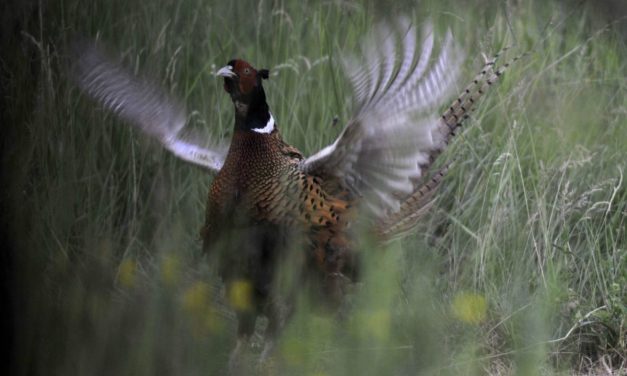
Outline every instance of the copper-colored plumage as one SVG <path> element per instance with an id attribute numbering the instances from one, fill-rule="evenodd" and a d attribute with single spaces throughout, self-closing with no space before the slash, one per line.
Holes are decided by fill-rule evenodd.
<path id="1" fill-rule="evenodd" d="M 348 202 L 325 190 L 319 178 L 307 175 L 298 167 L 304 158 L 298 150 L 284 143 L 277 128 L 271 134 L 263 134 L 240 130 L 235 132 L 223 167 L 212 184 L 208 197 L 205 225 L 201 231 L 204 241 L 204 248 L 208 253 L 221 236 L 234 236 L 247 242 L 246 236 L 237 233 L 237 229 L 260 225 L 278 232 L 285 231 L 307 237 L 303 241 L 303 262 L 313 266 L 326 274 L 351 272 L 344 269 L 352 255 L 340 254 L 333 258 L 326 257 L 330 246 L 341 252 L 350 252 L 346 234 L 351 214 Z M 246 278 L 237 270 L 235 278 Z"/>

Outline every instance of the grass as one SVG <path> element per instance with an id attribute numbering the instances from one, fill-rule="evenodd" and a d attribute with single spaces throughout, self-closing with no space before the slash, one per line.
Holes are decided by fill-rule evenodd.
<path id="1" fill-rule="evenodd" d="M 66 75 L 68 43 L 78 36 L 100 39 L 124 63 L 166 87 L 189 108 L 191 126 L 206 129 L 216 137 L 229 137 L 233 119 L 231 104 L 211 71 L 237 55 L 274 72 L 266 85 L 269 102 L 285 139 L 308 154 L 331 142 L 342 127 L 331 125 L 336 115 L 341 126 L 351 115 L 350 89 L 338 66 L 339 52 L 355 50 L 361 37 L 376 21 L 402 12 L 420 21 L 432 18 L 441 38 L 449 26 L 467 54 L 463 76 L 470 81 L 481 64 L 481 53 L 492 54 L 507 44 L 532 53 L 510 70 L 501 84 L 486 99 L 444 157 L 457 161 L 445 180 L 435 207 L 415 234 L 385 250 L 367 249 L 363 287 L 351 297 L 353 306 L 347 319 L 339 322 L 317 310 L 314 302 L 302 296 L 297 313 L 282 337 L 268 373 L 295 375 L 470 374 L 627 374 L 627 191 L 625 187 L 627 91 L 624 19 L 612 22 L 594 13 L 593 7 L 569 2 L 480 2 L 472 6 L 446 1 L 367 3 L 344 1 L 304 4 L 297 1 L 258 2 L 156 1 L 95 1 L 88 3 L 68 0 L 27 5 L 15 9 L 16 38 L 5 40 L 1 72 L 6 105 L 3 169 L 6 227 L 14 246 L 11 292 L 15 320 L 13 368 L 14 374 L 221 374 L 235 337 L 233 315 L 223 305 L 217 278 L 200 254 L 199 230 L 211 176 L 172 157 L 79 94 Z M 253 366 L 261 338 L 256 337 L 245 361 Z"/>

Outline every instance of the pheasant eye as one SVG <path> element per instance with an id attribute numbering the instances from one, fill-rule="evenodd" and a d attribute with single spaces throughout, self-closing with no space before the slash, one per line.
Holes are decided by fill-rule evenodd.
<path id="1" fill-rule="evenodd" d="M 249 73 L 250 75 L 250 69 L 248 67 L 244 68 L 244 72 L 243 70 L 244 74 L 248 75 Z"/>

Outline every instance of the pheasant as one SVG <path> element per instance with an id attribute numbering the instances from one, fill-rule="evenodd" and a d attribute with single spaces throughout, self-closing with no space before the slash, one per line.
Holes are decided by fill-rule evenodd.
<path id="1" fill-rule="evenodd" d="M 229 147 L 208 147 L 197 138 L 186 136 L 186 116 L 181 106 L 148 81 L 136 77 L 110 60 L 94 46 L 84 48 L 78 60 L 76 75 L 78 84 L 86 93 L 160 143 L 178 157 L 216 174 L 209 191 L 204 224 L 201 231 L 204 251 L 218 268 L 228 292 L 244 285 L 247 292 L 245 304 L 233 304 L 238 320 L 238 338 L 230 359 L 233 364 L 253 330 L 258 316 L 267 315 L 266 345 L 261 358 L 271 350 L 273 340 L 283 324 L 281 309 L 276 291 L 277 265 L 286 258 L 294 260 L 289 266 L 302 278 L 313 282 L 332 305 L 340 304 L 346 287 L 359 279 L 359 244 L 353 230 L 358 219 L 366 223 L 381 243 L 400 237 L 412 230 L 433 203 L 433 197 L 449 166 L 432 171 L 432 165 L 473 109 L 477 101 L 509 66 L 495 67 L 497 56 L 487 61 L 481 71 L 440 116 L 436 110 L 452 93 L 458 80 L 463 55 L 448 31 L 436 57 L 432 59 L 434 43 L 432 25 L 424 26 L 420 53 L 416 49 L 419 33 L 409 21 L 401 20 L 395 27 L 380 25 L 365 43 L 362 59 L 347 57 L 341 61 L 355 92 L 355 112 L 335 141 L 309 157 L 284 141 L 266 99 L 263 82 L 270 77 L 267 69 L 258 70 L 244 60 L 233 59 L 215 73 L 224 80 L 224 89 L 233 103 L 235 118 L 234 132 Z M 288 301 L 297 286 L 287 289 Z"/>

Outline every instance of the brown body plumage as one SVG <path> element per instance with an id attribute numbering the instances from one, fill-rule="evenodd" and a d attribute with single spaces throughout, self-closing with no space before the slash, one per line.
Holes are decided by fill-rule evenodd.
<path id="1" fill-rule="evenodd" d="M 276 264 L 285 257 L 284 252 L 300 248 L 302 254 L 292 259 L 291 267 L 302 268 L 324 284 L 320 288 L 336 303 L 341 296 L 340 286 L 336 282 L 336 277 L 354 274 L 356 264 L 346 235 L 349 215 L 347 202 L 326 191 L 318 178 L 304 174 L 298 166 L 304 158 L 298 150 L 284 143 L 276 127 L 270 134 L 262 134 L 241 130 L 235 132 L 222 169 L 213 181 L 208 196 L 205 225 L 201 231 L 204 241 L 203 249 L 208 253 L 219 252 L 215 259 L 228 290 L 232 282 L 248 281 L 252 288 L 252 305 L 239 314 L 239 331 L 242 336 L 251 334 L 257 313 L 264 313 L 270 317 L 270 328 L 278 327 L 278 317 L 271 313 L 278 308 L 273 306 L 272 286 Z"/>

